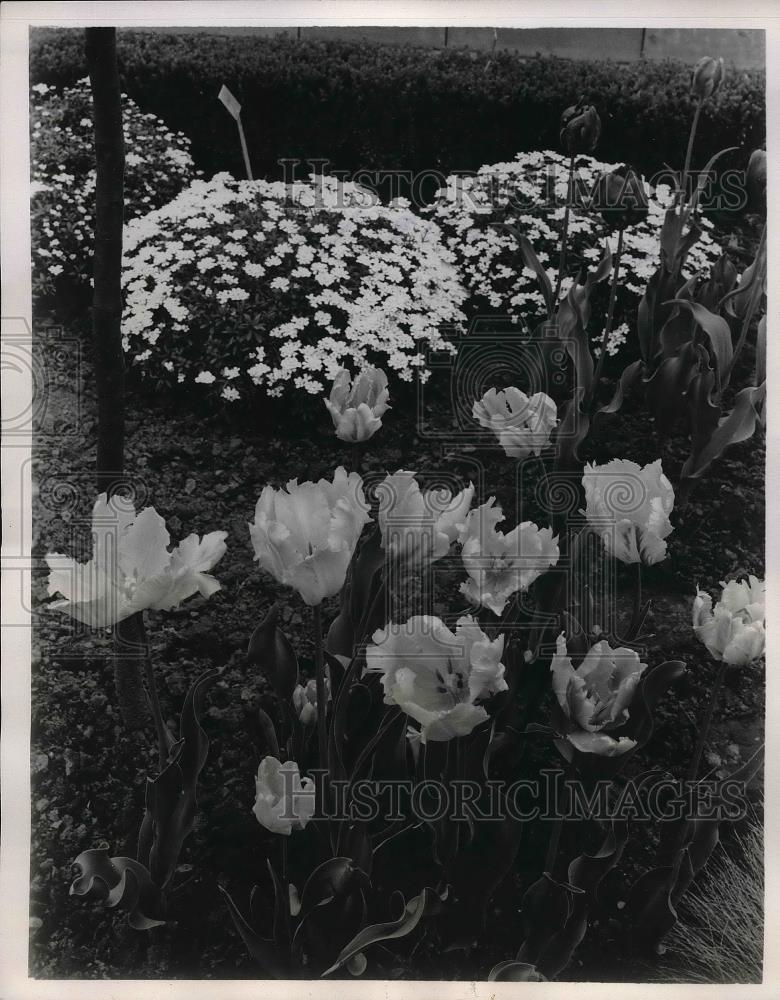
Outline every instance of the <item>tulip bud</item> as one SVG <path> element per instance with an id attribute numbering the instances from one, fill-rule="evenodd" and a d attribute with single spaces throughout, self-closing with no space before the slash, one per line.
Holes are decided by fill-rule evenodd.
<path id="1" fill-rule="evenodd" d="M 598 211 L 610 229 L 621 229 L 641 223 L 648 217 L 648 200 L 641 178 L 630 166 L 622 165 L 611 172 L 602 174 L 597 181 L 592 198 L 592 207 Z"/>
<path id="2" fill-rule="evenodd" d="M 571 155 L 582 154 L 591 152 L 597 144 L 601 133 L 601 122 L 598 114 L 593 106 L 580 103 L 568 108 L 561 115 L 560 141 L 564 150 Z"/>
<path id="3" fill-rule="evenodd" d="M 291 699 L 298 681 L 298 665 L 295 653 L 289 641 L 277 624 L 279 606 L 275 603 L 266 617 L 257 627 L 251 637 L 247 653 L 249 662 L 258 666 L 278 696 L 286 700 Z"/>
<path id="4" fill-rule="evenodd" d="M 698 62 L 693 70 L 691 88 L 693 94 L 701 101 L 713 96 L 724 79 L 724 62 L 722 58 L 703 57 Z"/>
<path id="5" fill-rule="evenodd" d="M 767 163 L 766 151 L 759 149 L 752 152 L 749 160 L 746 177 L 747 196 L 748 200 L 747 204 L 748 210 L 762 212 L 766 209 Z"/>

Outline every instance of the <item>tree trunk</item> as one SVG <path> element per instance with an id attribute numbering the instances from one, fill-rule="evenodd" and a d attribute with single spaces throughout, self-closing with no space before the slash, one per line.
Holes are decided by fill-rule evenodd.
<path id="1" fill-rule="evenodd" d="M 93 266 L 94 284 L 92 318 L 95 365 L 95 380 L 98 405 L 98 431 L 96 473 L 97 491 L 110 495 L 122 485 L 124 477 L 124 419 L 125 375 L 121 328 L 122 303 L 121 280 L 124 197 L 124 140 L 116 48 L 116 28 L 86 28 L 85 50 L 92 95 L 96 165 L 95 236 Z M 130 730 L 142 727 L 150 717 L 142 683 L 143 647 L 139 644 L 137 621 L 120 622 L 116 629 L 115 680 L 120 707 L 125 724 Z"/>

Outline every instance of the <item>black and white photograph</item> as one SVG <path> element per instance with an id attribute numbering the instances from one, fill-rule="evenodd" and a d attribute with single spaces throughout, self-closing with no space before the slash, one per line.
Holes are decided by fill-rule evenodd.
<path id="1" fill-rule="evenodd" d="M 356 989 L 378 997 L 417 982 L 424 997 L 516 996 L 514 983 L 600 984 L 599 997 L 628 996 L 621 984 L 685 987 L 751 985 L 746 997 L 772 996 L 770 913 L 780 853 L 769 823 L 774 744 L 766 745 L 767 465 L 771 231 L 772 8 L 715 3 L 687 21 L 633 10 L 604 21 L 594 4 L 573 3 L 546 24 L 543 4 L 491 17 L 491 4 L 418 3 L 394 24 L 393 4 L 329 5 L 261 4 L 86 4 L 5 3 L 3 71 L 3 842 L 0 945 L 22 971 L 0 973 L 2 997 L 190 996 L 184 985 L 265 989 L 278 980 L 292 999 Z"/>

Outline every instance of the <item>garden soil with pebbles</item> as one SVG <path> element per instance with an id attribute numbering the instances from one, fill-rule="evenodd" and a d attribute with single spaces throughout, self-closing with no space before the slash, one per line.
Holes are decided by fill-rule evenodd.
<path id="1" fill-rule="evenodd" d="M 73 538 L 88 536 L 93 492 L 96 420 L 87 349 L 79 378 L 51 379 L 38 430 L 34 459 L 34 646 L 32 672 L 32 740 L 31 975 L 43 978 L 225 978 L 258 976 L 225 911 L 217 885 L 249 885 L 262 870 L 271 839 L 253 818 L 254 774 L 258 764 L 255 716 L 266 695 L 261 675 L 247 665 L 245 652 L 251 631 L 277 598 L 282 598 L 281 624 L 298 649 L 303 671 L 311 674 L 313 647 L 309 610 L 254 564 L 247 527 L 263 485 L 330 475 L 337 464 L 352 465 L 356 456 L 336 439 L 322 401 L 313 397 L 306 422 L 227 408 L 207 414 L 133 387 L 128 404 L 126 467 L 138 489 L 139 506 L 153 505 L 166 520 L 174 543 L 190 533 L 227 529 L 227 553 L 214 571 L 223 589 L 207 602 L 198 596 L 171 613 L 154 613 L 148 627 L 164 713 L 175 728 L 187 688 L 206 668 L 218 666 L 222 673 L 208 696 L 203 724 L 211 743 L 200 785 L 198 821 L 184 848 L 174 881 L 168 925 L 143 933 L 128 928 L 125 915 L 68 896 L 73 860 L 81 851 L 104 844 L 114 854 L 134 856 L 147 775 L 156 773 L 151 733 L 128 733 L 123 727 L 114 694 L 110 638 L 76 631 L 70 618 L 47 609 L 45 552 L 73 550 Z M 757 438 L 729 450 L 695 491 L 670 540 L 669 559 L 645 573 L 645 596 L 652 597 L 647 660 L 652 664 L 674 657 L 686 661 L 687 675 L 659 706 L 655 733 L 638 766 L 680 772 L 689 755 L 716 669 L 692 634 L 690 614 L 696 583 L 714 593 L 720 580 L 747 573 L 763 576 L 763 447 Z M 429 947 L 404 960 L 379 947 L 370 958 L 368 974 L 386 977 L 484 979 L 492 965 L 516 951 L 517 912 L 523 887 L 539 875 L 539 859 L 521 849 L 518 864 L 492 902 L 486 948 L 439 956 Z M 729 674 L 705 762 L 712 775 L 724 774 L 753 753 L 763 740 L 763 662 Z M 412 392 L 407 405 L 399 398 L 359 461 L 366 479 L 400 469 L 442 469 L 444 448 L 418 435 Z M 630 458 L 644 464 L 660 454 L 647 416 L 629 404 L 620 418 L 605 418 L 588 447 L 588 459 Z M 476 459 L 484 468 L 484 499 L 494 492 L 503 501 L 511 527 L 517 464 L 486 441 L 461 457 L 464 480 Z M 631 979 L 630 967 L 584 963 L 576 955 L 567 978 Z M 440 428 L 452 426 L 447 387 L 431 385 L 425 417 Z M 682 438 L 664 446 L 664 467 L 674 478 L 686 456 Z M 608 906 L 593 929 L 606 947 L 612 933 Z M 646 847 L 626 858 L 638 870 L 648 860 Z M 611 903 L 620 906 L 622 886 L 610 884 Z M 547 523 L 543 515 L 529 508 L 522 516 Z M 324 607 L 326 624 L 336 608 L 335 600 Z M 445 468 L 459 471 L 450 456 Z"/>

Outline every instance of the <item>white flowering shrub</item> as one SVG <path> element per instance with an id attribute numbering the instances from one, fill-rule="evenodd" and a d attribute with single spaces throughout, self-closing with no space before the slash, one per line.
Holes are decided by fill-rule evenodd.
<path id="1" fill-rule="evenodd" d="M 31 151 L 31 217 L 33 294 L 35 298 L 60 292 L 66 283 L 88 286 L 91 278 L 95 187 L 95 163 L 91 95 L 88 79 L 60 91 L 41 82 L 32 87 L 30 103 Z M 125 219 L 134 218 L 166 203 L 197 175 L 189 149 L 190 140 L 181 133 L 173 132 L 155 115 L 145 113 L 123 93 L 122 102 L 125 145 Z"/>
<path id="2" fill-rule="evenodd" d="M 532 329 L 546 317 L 544 302 L 534 271 L 523 266 L 516 236 L 502 224 L 509 224 L 529 239 L 555 287 L 568 181 L 568 157 L 551 151 L 519 152 L 514 161 L 482 166 L 475 176 L 450 175 L 427 213 L 441 226 L 446 245 L 456 257 L 462 277 L 477 309 L 506 315 Z M 615 322 L 606 351 L 616 355 L 635 321 L 636 309 L 658 261 L 659 236 L 666 208 L 672 203 L 672 190 L 666 185 L 645 185 L 650 209 L 646 221 L 625 230 L 620 285 L 617 292 Z M 609 233 L 600 215 L 575 204 L 570 217 L 566 271 L 561 290 L 567 291 L 578 265 L 595 268 L 606 241 L 614 255 L 618 233 Z M 712 223 L 702 219 L 703 235 L 689 255 L 687 272 L 707 271 L 722 252 L 712 235 Z M 580 193 L 590 193 L 599 175 L 617 167 L 582 154 L 576 161 Z M 601 343 L 602 331 L 595 326 L 590 330 L 594 344 Z M 603 309 L 594 312 L 603 319 Z"/>
<path id="3" fill-rule="evenodd" d="M 129 360 L 149 376 L 167 383 L 204 384 L 231 402 L 259 385 L 269 396 L 279 396 L 289 387 L 318 395 L 342 367 L 359 368 L 369 363 L 383 364 L 403 380 L 425 379 L 428 350 L 453 350 L 444 327 L 464 320 L 460 307 L 467 295 L 455 268 L 453 253 L 444 248 L 439 227 L 401 207 L 381 207 L 364 188 L 323 177 L 297 183 L 236 181 L 228 174 L 217 174 L 210 182 L 196 181 L 167 206 L 127 225 L 125 237 L 123 333 Z"/>

